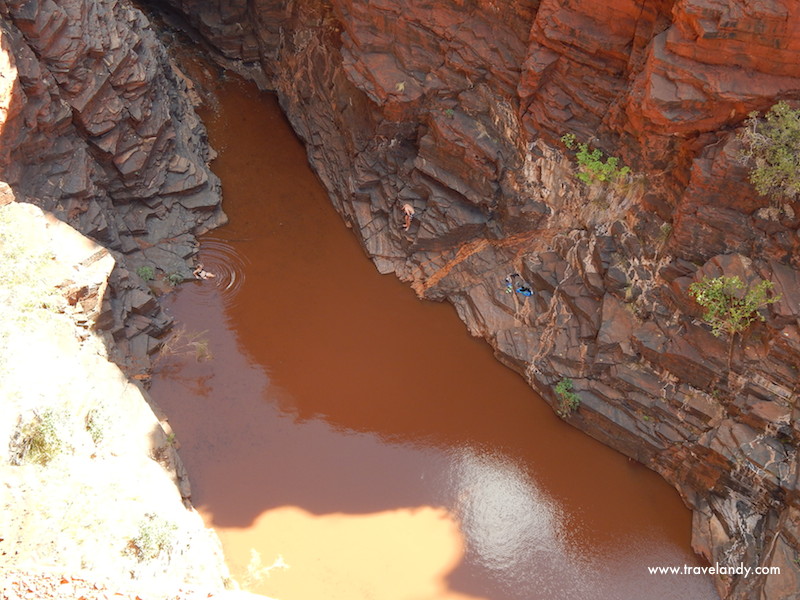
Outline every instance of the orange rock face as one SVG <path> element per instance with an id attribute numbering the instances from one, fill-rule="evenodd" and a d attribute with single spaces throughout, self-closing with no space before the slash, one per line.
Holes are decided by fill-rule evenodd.
<path id="1" fill-rule="evenodd" d="M 652 40 L 643 69 L 636 77 L 630 99 L 624 103 L 624 111 L 643 147 L 651 143 L 648 138 L 675 135 L 691 138 L 702 132 L 712 132 L 738 124 L 750 111 L 766 109 L 788 89 L 797 88 L 800 76 L 800 39 L 797 35 L 800 25 L 800 10 L 794 2 L 745 3 L 741 1 L 705 0 L 686 0 L 675 4 L 670 27 Z"/>
<path id="2" fill-rule="evenodd" d="M 751 111 L 765 109 L 786 90 L 797 89 L 800 64 L 798 53 L 800 9 L 790 0 L 756 4 L 732 0 L 696 0 L 649 2 L 622 0 L 605 5 L 601 12 L 593 2 L 543 2 L 532 26 L 529 49 L 519 87 L 526 123 L 532 131 L 545 131 L 555 137 L 571 131 L 586 139 L 600 133 L 598 144 L 621 135 L 623 142 L 632 144 L 633 151 L 625 156 L 644 166 L 661 166 L 678 156 L 683 167 L 690 152 L 679 146 L 691 143 L 698 134 L 736 125 Z"/>
<path id="3" fill-rule="evenodd" d="M 527 127 L 532 131 L 545 131 L 555 138 L 572 131 L 585 139 L 591 138 L 600 125 L 609 126 L 606 122 L 611 107 L 624 102 L 629 90 L 629 80 L 640 68 L 644 53 L 656 30 L 662 30 L 668 23 L 669 2 L 648 2 L 644 8 L 636 0 L 621 0 L 606 4 L 601 11 L 595 2 L 587 1 L 559 2 L 555 0 L 544 0 L 532 25 L 526 59 L 518 88 Z"/>

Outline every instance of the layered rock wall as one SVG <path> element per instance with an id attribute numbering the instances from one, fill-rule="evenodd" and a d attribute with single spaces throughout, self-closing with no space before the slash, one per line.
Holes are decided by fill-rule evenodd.
<path id="1" fill-rule="evenodd" d="M 201 34 L 243 72 L 258 66 L 280 97 L 334 203 L 382 273 L 395 272 L 425 298 L 451 300 L 473 334 L 486 337 L 500 359 L 520 373 L 555 407 L 561 402 L 552 387 L 568 376 L 582 402 L 571 423 L 661 473 L 678 488 L 695 515 L 693 544 L 712 563 L 781 567 L 782 576 L 717 579 L 722 598 L 791 598 L 800 587 L 796 557 L 800 553 L 798 475 L 797 385 L 800 354 L 797 202 L 772 203 L 755 195 L 737 158 L 736 130 L 750 111 L 765 109 L 779 99 L 800 99 L 800 6 L 788 0 L 619 0 L 602 6 L 586 1 L 417 0 L 401 5 L 387 1 L 173 0 Z M 722 274 L 773 281 L 782 298 L 732 346 L 712 335 L 687 291 L 691 281 Z M 624 183 L 586 185 L 575 178 L 575 162 L 558 140 L 566 132 L 623 159 L 636 174 Z M 504 277 L 518 272 L 535 292 L 530 298 L 505 291 Z"/>
<path id="2" fill-rule="evenodd" d="M 10 0 L 0 2 L 0 60 L 3 64 L 2 125 L 0 132 L 0 173 L 21 199 L 26 197 L 114 252 L 118 264 L 112 276 L 109 308 L 98 326 L 110 330 L 116 343 L 116 359 L 134 375 L 147 370 L 149 354 L 158 347 L 158 339 L 171 324 L 155 302 L 149 286 L 192 277 L 188 261 L 196 251 L 195 235 L 222 222 L 218 179 L 206 167 L 210 157 L 203 127 L 185 95 L 185 86 L 143 13 L 122 0 L 84 0 L 28 2 Z"/>

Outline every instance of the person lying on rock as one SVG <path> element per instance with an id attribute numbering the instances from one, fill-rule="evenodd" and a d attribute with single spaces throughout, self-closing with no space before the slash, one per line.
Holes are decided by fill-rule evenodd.
<path id="1" fill-rule="evenodd" d="M 532 290 L 529 285 L 523 281 L 518 273 L 510 273 L 505 279 L 506 288 L 504 292 L 509 293 L 515 291 L 520 294 L 527 297 L 532 295 Z M 519 283 L 514 281 L 519 278 Z"/>
<path id="2" fill-rule="evenodd" d="M 516 289 L 517 293 L 518 293 L 524 296 L 528 297 L 532 295 L 532 290 L 527 284 L 521 283 L 523 284 L 518 285 Z"/>

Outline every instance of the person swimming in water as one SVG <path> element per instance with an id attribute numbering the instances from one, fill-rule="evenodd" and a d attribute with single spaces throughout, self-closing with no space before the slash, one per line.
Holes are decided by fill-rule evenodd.
<path id="1" fill-rule="evenodd" d="M 203 263 L 199 263 L 193 271 L 193 275 L 194 275 L 196 279 L 204 280 L 214 278 L 217 276 L 213 273 L 205 270 Z"/>

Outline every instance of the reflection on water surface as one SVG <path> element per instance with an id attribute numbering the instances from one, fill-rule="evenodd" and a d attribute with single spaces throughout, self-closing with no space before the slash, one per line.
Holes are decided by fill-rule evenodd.
<path id="1" fill-rule="evenodd" d="M 222 151 L 214 167 L 224 183 L 225 207 L 232 223 L 204 240 L 200 259 L 218 278 L 184 285 L 166 304 L 188 331 L 205 332 L 215 358 L 201 363 L 182 355 L 167 358 L 154 381 L 153 394 L 169 415 L 192 480 L 194 502 L 220 535 L 236 575 L 256 591 L 284 600 L 348 599 L 413 600 L 715 599 L 708 579 L 651 577 L 646 565 L 698 563 L 689 548 L 690 517 L 673 490 L 655 475 L 559 421 L 517 376 L 497 363 L 484 343 L 470 338 L 449 306 L 421 302 L 395 278 L 379 276 L 329 205 L 273 99 L 233 83 L 221 92 L 223 111 L 211 120 L 211 137 Z M 287 566 L 267 570 L 280 556 Z"/>

